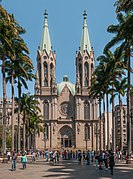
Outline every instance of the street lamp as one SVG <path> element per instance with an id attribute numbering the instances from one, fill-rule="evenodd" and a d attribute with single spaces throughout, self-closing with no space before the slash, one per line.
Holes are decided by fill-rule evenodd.
<path id="1" fill-rule="evenodd" d="M 44 148 L 46 151 L 46 144 L 47 136 L 47 132 L 45 130 L 44 135 Z"/>

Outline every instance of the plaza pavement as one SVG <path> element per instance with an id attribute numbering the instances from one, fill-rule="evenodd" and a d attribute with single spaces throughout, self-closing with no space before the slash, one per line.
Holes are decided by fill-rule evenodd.
<path id="1" fill-rule="evenodd" d="M 110 170 L 106 171 L 104 170 L 96 171 L 95 168 L 95 164 L 87 165 L 83 161 L 81 165 L 75 160 L 70 160 L 62 161 L 58 164 L 53 165 L 48 163 L 43 160 L 45 159 L 40 159 L 35 163 L 28 162 L 26 170 L 22 170 L 22 166 L 21 163 L 17 163 L 17 170 L 15 171 L 11 171 L 11 163 L 5 164 L 7 163 L 1 164 L 0 165 L 0 179 L 46 179 L 44 178 L 51 179 L 133 179 L 133 164 L 126 164 L 124 160 L 124 162 L 116 162 L 116 164 L 114 168 L 114 173 L 113 177 L 110 173 Z"/>

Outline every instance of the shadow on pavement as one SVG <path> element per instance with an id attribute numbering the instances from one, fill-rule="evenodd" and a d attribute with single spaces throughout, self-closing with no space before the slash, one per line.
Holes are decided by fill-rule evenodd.
<path id="1" fill-rule="evenodd" d="M 133 179 L 133 165 L 128 165 L 124 163 L 116 163 L 115 167 L 114 168 L 114 175 L 111 175 L 111 172 L 109 168 L 107 171 L 104 169 L 96 171 L 95 164 L 87 165 L 84 163 L 83 162 L 80 166 L 78 162 L 70 161 L 63 161 L 61 164 L 61 166 L 57 164 L 54 165 L 56 166 L 51 166 L 46 172 L 45 170 L 45 175 L 41 177 L 47 178 L 48 177 L 51 179 L 88 179 L 102 179 L 106 178 L 111 179 Z"/>

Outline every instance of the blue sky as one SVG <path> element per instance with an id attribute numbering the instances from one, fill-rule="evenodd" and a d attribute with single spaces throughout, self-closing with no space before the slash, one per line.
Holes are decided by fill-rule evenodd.
<path id="1" fill-rule="evenodd" d="M 53 48 L 56 52 L 57 57 L 56 76 L 57 83 L 61 82 L 64 75 L 67 74 L 71 82 L 75 83 L 75 60 L 76 52 L 79 48 L 82 30 L 83 22 L 83 11 L 86 10 L 88 15 L 87 20 L 91 45 L 94 48 L 95 58 L 102 54 L 103 49 L 107 42 L 112 38 L 111 34 L 107 33 L 107 27 L 111 24 L 117 24 L 116 18 L 115 9 L 113 5 L 116 0 L 70 0 L 34 0 L 3 0 L 2 5 L 9 13 L 13 13 L 16 19 L 20 25 L 26 29 L 26 33 L 23 37 L 30 51 L 30 57 L 33 61 L 34 66 L 36 71 L 36 63 L 37 49 L 40 44 L 43 28 L 44 17 L 43 15 L 46 8 L 48 12 L 48 17 L 49 29 Z M 34 92 L 34 82 L 29 84 L 29 91 L 33 94 Z M 10 97 L 10 85 L 7 91 L 7 96 Z M 2 96 L 2 88 L 0 88 L 0 96 Z M 0 73 L 0 80 L 2 85 L 2 79 Z"/>

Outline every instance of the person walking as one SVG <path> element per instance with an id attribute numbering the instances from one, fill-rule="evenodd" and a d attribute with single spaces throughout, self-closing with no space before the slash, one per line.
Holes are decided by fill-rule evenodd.
<path id="1" fill-rule="evenodd" d="M 109 163 L 111 171 L 111 175 L 113 175 L 113 171 L 114 163 L 114 155 L 113 154 L 115 153 L 112 152 L 109 158 Z"/>
<path id="2" fill-rule="evenodd" d="M 90 153 L 91 152 L 87 151 L 86 159 L 87 161 L 87 165 L 90 165 Z"/>
<path id="3" fill-rule="evenodd" d="M 91 161 L 93 164 L 93 161 L 95 153 L 93 149 L 92 148 L 91 155 Z"/>
<path id="4" fill-rule="evenodd" d="M 17 155 L 14 151 L 12 154 L 11 161 L 12 167 L 12 171 L 15 171 L 16 169 L 16 165 Z"/>
<path id="5" fill-rule="evenodd" d="M 23 153 L 21 158 L 21 162 L 22 164 L 23 170 L 26 169 L 27 157 L 25 153 Z"/>
<path id="6" fill-rule="evenodd" d="M 81 151 L 79 151 L 78 156 L 78 160 L 81 165 L 82 156 Z"/>
<path id="7" fill-rule="evenodd" d="M 96 172 L 98 169 L 98 165 L 99 157 L 97 153 L 96 153 L 95 157 L 96 167 Z"/>

